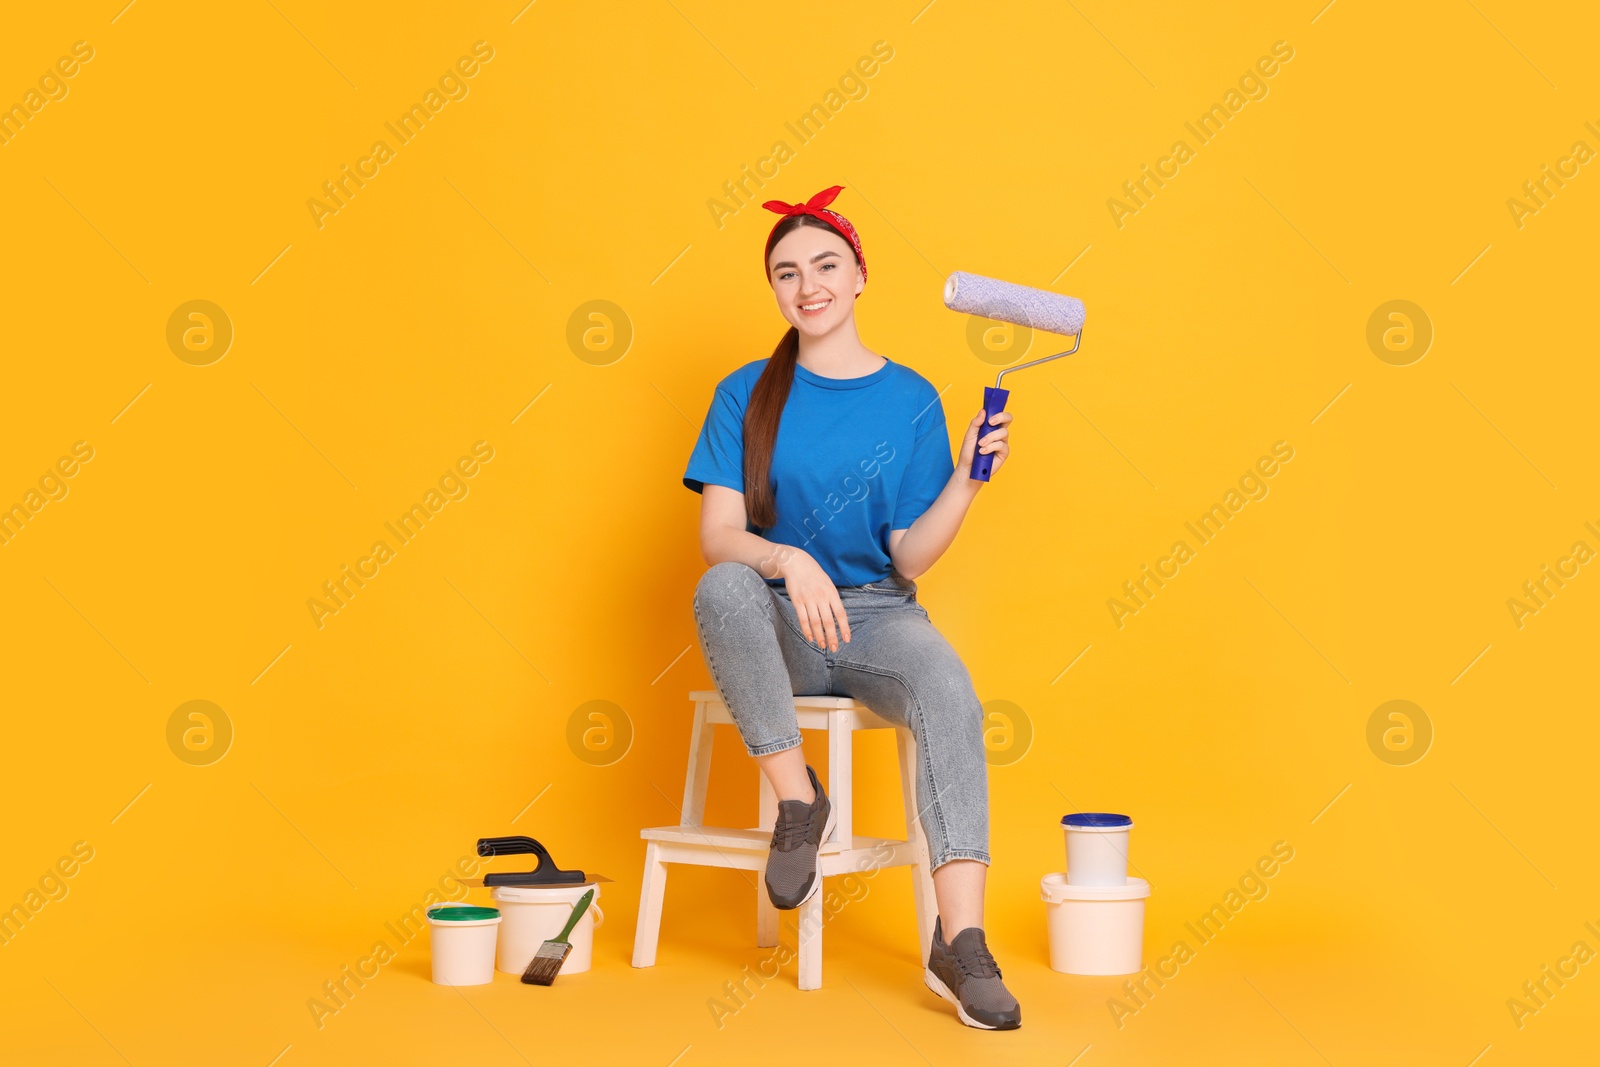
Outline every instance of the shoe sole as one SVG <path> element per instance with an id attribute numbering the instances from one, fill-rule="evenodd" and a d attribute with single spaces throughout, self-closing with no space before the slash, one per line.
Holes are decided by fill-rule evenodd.
<path id="1" fill-rule="evenodd" d="M 925 968 L 925 983 L 930 990 L 949 1002 L 955 1007 L 961 1022 L 971 1027 L 992 1030 L 1020 1028 L 1020 1022 L 1010 1026 L 1000 1026 L 979 1021 L 967 1013 L 959 999 L 930 968 Z"/>
<path id="2" fill-rule="evenodd" d="M 768 898 L 775 908 L 782 910 L 795 910 L 807 903 L 820 889 L 822 878 L 820 873 L 821 857 L 820 852 L 816 859 L 816 866 L 813 872 L 812 884 L 800 901 L 791 907 L 781 905 L 771 899 L 771 890 L 768 886 Z M 835 829 L 836 819 L 836 808 L 830 803 L 829 811 L 819 845 L 826 842 Z"/>

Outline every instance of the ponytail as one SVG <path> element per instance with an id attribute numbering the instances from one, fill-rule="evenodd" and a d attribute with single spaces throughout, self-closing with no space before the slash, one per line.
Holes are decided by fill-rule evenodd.
<path id="1" fill-rule="evenodd" d="M 781 417 L 792 385 L 798 353 L 798 329 L 791 326 L 778 343 L 766 367 L 752 390 L 744 420 L 743 437 L 745 500 L 747 515 L 757 528 L 768 529 L 776 524 L 775 501 L 770 480 L 770 468 Z"/>

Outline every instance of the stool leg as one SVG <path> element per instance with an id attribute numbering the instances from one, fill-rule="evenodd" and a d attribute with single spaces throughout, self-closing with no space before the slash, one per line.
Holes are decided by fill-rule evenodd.
<path id="1" fill-rule="evenodd" d="M 652 840 L 648 844 L 644 869 L 632 965 L 636 967 L 646 967 L 655 965 L 667 873 L 666 864 L 660 860 L 660 845 Z"/>
<path id="2" fill-rule="evenodd" d="M 900 727 L 896 730 L 898 745 L 903 799 L 907 832 L 906 840 L 912 843 L 916 858 L 911 871 L 920 942 L 919 957 L 926 966 L 937 915 L 937 901 L 930 871 L 931 854 L 919 816 L 916 795 L 918 756 L 916 740 L 908 728 Z"/>
<path id="3" fill-rule="evenodd" d="M 757 946 L 762 947 L 772 947 L 778 945 L 780 929 L 780 912 L 772 903 L 765 885 L 765 869 L 763 865 L 756 888 L 757 902 Z M 777 800 L 775 792 L 764 774 L 758 768 L 757 775 L 759 782 L 759 822 L 757 828 L 770 833 L 774 828 L 777 814 Z"/>
<path id="4" fill-rule="evenodd" d="M 829 799 L 834 811 L 836 823 L 833 835 L 821 847 L 818 851 L 834 851 L 853 847 L 853 730 L 846 712 L 833 711 L 828 714 L 829 779 Z M 830 848 L 828 842 L 834 843 Z"/>
<path id="5" fill-rule="evenodd" d="M 798 988 L 802 990 L 813 990 L 821 987 L 822 981 L 822 927 L 823 923 L 822 904 L 824 890 L 820 887 L 811 899 L 802 905 L 798 913 Z"/>
<path id="6" fill-rule="evenodd" d="M 715 726 L 706 721 L 706 704 L 697 701 L 692 728 L 684 797 L 681 813 L 681 825 L 703 826 Z"/>

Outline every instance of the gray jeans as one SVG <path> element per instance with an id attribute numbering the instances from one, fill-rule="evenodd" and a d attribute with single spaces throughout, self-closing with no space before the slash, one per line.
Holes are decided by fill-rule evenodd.
<path id="1" fill-rule="evenodd" d="M 754 568 L 729 560 L 710 567 L 697 584 L 693 604 L 701 649 L 715 684 L 752 757 L 782 751 L 802 744 L 792 700 L 795 695 L 835 695 L 855 698 L 886 720 L 909 728 L 918 745 L 916 791 L 921 822 L 929 844 L 932 870 L 954 858 L 970 858 L 988 864 L 988 785 L 979 700 L 965 665 L 916 599 L 916 583 L 896 573 L 881 582 L 837 589 L 852 631 L 848 644 L 840 633 L 837 653 L 807 642 L 786 588 L 768 585 Z"/>

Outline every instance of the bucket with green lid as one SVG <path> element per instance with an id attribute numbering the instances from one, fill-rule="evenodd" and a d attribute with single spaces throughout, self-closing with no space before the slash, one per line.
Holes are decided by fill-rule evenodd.
<path id="1" fill-rule="evenodd" d="M 431 931 L 432 978 L 435 984 L 457 986 L 489 984 L 493 981 L 498 928 L 503 918 L 499 909 L 455 903 L 434 906 L 426 912 Z"/>

